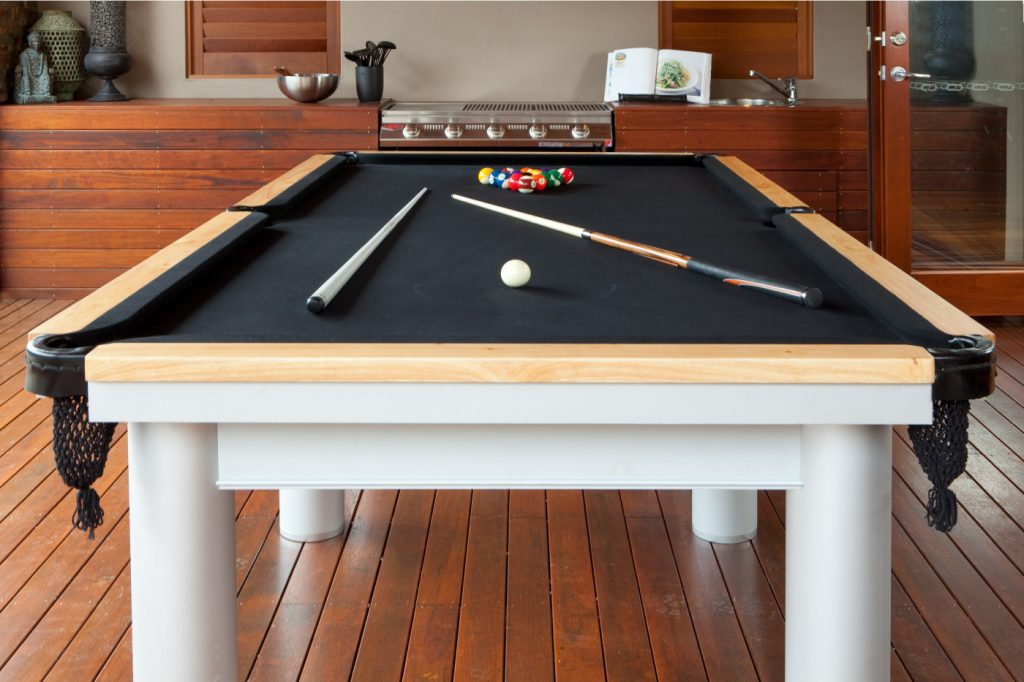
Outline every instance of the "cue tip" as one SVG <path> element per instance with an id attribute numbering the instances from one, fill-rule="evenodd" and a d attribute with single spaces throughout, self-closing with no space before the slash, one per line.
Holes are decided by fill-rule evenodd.
<path id="1" fill-rule="evenodd" d="M 322 312 L 326 308 L 326 303 L 322 297 L 316 296 L 311 296 L 306 303 L 307 310 L 315 314 Z"/>

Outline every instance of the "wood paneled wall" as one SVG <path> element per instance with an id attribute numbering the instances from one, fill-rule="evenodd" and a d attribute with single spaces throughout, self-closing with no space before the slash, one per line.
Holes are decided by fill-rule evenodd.
<path id="1" fill-rule="evenodd" d="M 346 101 L 301 105 L 279 100 L 145 100 L 134 102 L 99 104 L 77 102 L 54 105 L 0 106 L 0 297 L 81 297 L 316 152 L 377 148 L 378 106 Z"/>
<path id="2" fill-rule="evenodd" d="M 792 108 L 645 104 L 618 104 L 615 109 L 615 151 L 680 151 L 713 153 L 738 156 L 859 239 L 866 241 L 869 228 L 867 178 L 867 119 L 864 101 L 832 101 L 824 104 L 804 103 Z"/>

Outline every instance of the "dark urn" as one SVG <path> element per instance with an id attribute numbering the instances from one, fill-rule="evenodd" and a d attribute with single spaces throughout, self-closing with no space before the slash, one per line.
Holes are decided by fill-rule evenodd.
<path id="1" fill-rule="evenodd" d="M 112 81 L 127 72 L 132 67 L 132 57 L 126 50 L 126 3 L 122 0 L 93 0 L 90 4 L 90 22 L 91 40 L 90 49 L 84 59 L 84 65 L 87 72 L 104 80 L 104 85 L 89 101 L 121 101 L 129 99 L 116 88 Z"/>

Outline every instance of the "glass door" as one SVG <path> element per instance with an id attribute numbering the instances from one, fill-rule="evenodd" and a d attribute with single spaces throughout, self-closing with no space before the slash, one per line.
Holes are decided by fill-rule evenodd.
<path id="1" fill-rule="evenodd" d="M 910 0 L 906 2 L 872 3 L 870 37 L 872 41 L 872 137 L 889 137 L 888 143 L 872 144 L 873 170 L 888 168 L 888 187 L 881 187 L 873 199 L 873 227 L 884 255 L 971 314 L 1024 314 L 1024 4 L 1018 0 L 976 2 Z M 899 181 L 894 175 L 908 173 L 909 183 Z"/>

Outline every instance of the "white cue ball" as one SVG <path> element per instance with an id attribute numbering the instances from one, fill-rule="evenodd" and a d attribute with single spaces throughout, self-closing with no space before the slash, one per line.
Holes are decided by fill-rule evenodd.
<path id="1" fill-rule="evenodd" d="M 517 259 L 507 261 L 502 267 L 500 275 L 504 284 L 510 287 L 515 288 L 521 287 L 525 285 L 529 282 L 531 275 L 531 271 L 529 265 L 524 261 Z"/>

